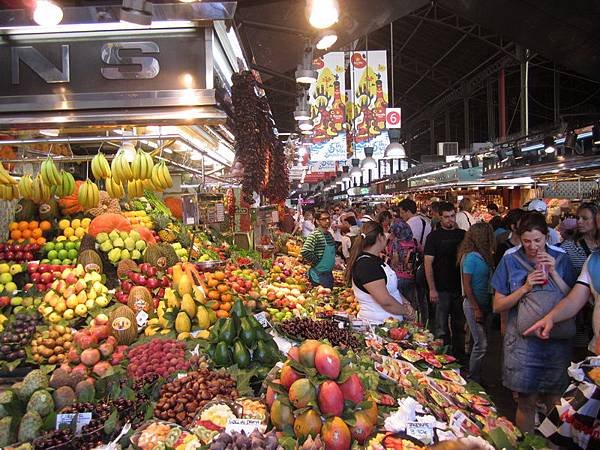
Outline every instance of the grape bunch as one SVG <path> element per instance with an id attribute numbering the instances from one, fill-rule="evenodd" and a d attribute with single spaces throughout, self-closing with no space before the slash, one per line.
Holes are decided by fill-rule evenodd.
<path id="1" fill-rule="evenodd" d="M 244 432 L 234 432 L 231 434 L 223 432 L 213 441 L 210 447 L 210 450 L 231 450 L 254 449 L 276 450 L 280 448 L 276 434 L 274 430 L 266 434 L 264 434 L 257 430 L 247 436 Z"/>

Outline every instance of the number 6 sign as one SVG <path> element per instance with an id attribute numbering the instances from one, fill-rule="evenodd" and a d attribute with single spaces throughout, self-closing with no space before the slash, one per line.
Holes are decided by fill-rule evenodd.
<path id="1" fill-rule="evenodd" d="M 386 129 L 397 128 L 401 128 L 401 108 L 386 108 Z"/>

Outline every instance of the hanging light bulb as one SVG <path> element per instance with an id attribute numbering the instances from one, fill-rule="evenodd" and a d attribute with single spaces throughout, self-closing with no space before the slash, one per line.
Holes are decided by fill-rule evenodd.
<path id="1" fill-rule="evenodd" d="M 397 142 L 390 142 L 386 148 L 384 154 L 384 158 L 389 159 L 402 159 L 406 158 L 406 152 L 404 147 L 401 143 Z"/>
<path id="2" fill-rule="evenodd" d="M 351 178 L 348 166 L 344 166 L 342 169 L 342 172 L 341 179 L 343 182 L 347 182 L 351 181 Z"/>
<path id="3" fill-rule="evenodd" d="M 135 160 L 136 152 L 135 146 L 130 142 L 124 142 L 120 149 L 124 154 L 124 156 L 127 162 L 131 163 Z"/>
<path id="4" fill-rule="evenodd" d="M 373 152 L 373 147 L 366 147 L 364 148 L 365 158 L 361 161 L 360 166 L 360 168 L 364 170 L 373 170 L 377 168 L 377 163 L 373 157 L 372 158 Z"/>
<path id="5" fill-rule="evenodd" d="M 57 25 L 62 21 L 63 17 L 63 13 L 62 8 L 53 2 L 48 0 L 38 0 L 35 4 L 35 8 L 33 12 L 33 19 L 38 25 L 43 26 L 53 26 Z"/>
<path id="6" fill-rule="evenodd" d="M 309 23 L 314 27 L 320 29 L 328 28 L 339 21 L 339 5 L 337 0 L 307 0 L 307 12 Z"/>
<path id="7" fill-rule="evenodd" d="M 313 130 L 314 126 L 314 124 L 309 120 L 304 120 L 299 122 L 298 126 L 301 131 L 308 131 Z"/>
<path id="8" fill-rule="evenodd" d="M 349 173 L 351 177 L 358 177 L 362 176 L 362 171 L 360 167 L 360 160 L 358 159 L 352 159 L 352 166 L 353 166 Z"/>
<path id="9" fill-rule="evenodd" d="M 325 50 L 331 47 L 337 42 L 338 38 L 337 33 L 331 29 L 327 29 L 320 32 L 318 40 L 316 44 L 316 48 L 320 50 Z"/>
<path id="10" fill-rule="evenodd" d="M 317 71 L 313 69 L 313 48 L 311 43 L 308 39 L 305 41 L 305 45 L 303 55 L 302 64 L 299 64 L 295 74 L 296 82 L 303 84 L 312 84 L 316 82 L 318 75 Z"/>

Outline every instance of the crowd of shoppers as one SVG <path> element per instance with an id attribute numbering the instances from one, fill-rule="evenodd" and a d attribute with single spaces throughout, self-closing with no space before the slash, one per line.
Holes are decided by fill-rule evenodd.
<path id="1" fill-rule="evenodd" d="M 600 355 L 600 221 L 600 212 L 597 203 L 582 203 L 574 218 L 568 218 L 555 230 L 546 221 L 547 204 L 542 200 L 536 199 L 503 215 L 494 203 L 486 205 L 491 218 L 488 223 L 478 221 L 473 215 L 473 201 L 465 197 L 456 205 L 446 202 L 433 202 L 419 210 L 415 201 L 407 198 L 393 206 L 384 205 L 349 208 L 339 204 L 330 209 L 304 213 L 298 227 L 306 238 L 301 254 L 311 266 L 309 274 L 313 284 L 331 287 L 333 283 L 332 271 L 337 253 L 345 263 L 346 279 L 361 307 L 360 317 L 371 322 L 381 322 L 390 316 L 402 320 L 416 320 L 428 325 L 435 334 L 468 369 L 468 375 L 474 382 L 485 383 L 482 370 L 488 347 L 488 335 L 496 313 L 503 317 L 503 385 L 512 391 L 517 401 L 516 424 L 524 431 L 533 431 L 536 407 L 543 402 L 549 409 L 557 402 L 567 383 L 567 369 L 572 353 L 572 337 L 576 329 L 574 317 L 584 315 L 586 320 L 576 322 L 589 325 L 589 351 Z M 587 306 L 591 297 L 595 306 Z"/>

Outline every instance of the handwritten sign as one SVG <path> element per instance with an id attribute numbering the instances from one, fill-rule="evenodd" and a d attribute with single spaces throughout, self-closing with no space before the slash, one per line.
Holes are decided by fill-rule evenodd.
<path id="1" fill-rule="evenodd" d="M 434 433 L 433 424 L 431 423 L 411 422 L 407 422 L 406 427 L 406 431 L 407 435 L 412 437 L 418 440 L 424 444 L 428 445 L 433 443 Z"/>
<path id="2" fill-rule="evenodd" d="M 243 431 L 246 435 L 250 435 L 253 431 L 259 428 L 261 424 L 261 421 L 257 419 L 232 419 L 228 419 L 225 431 L 230 434 L 234 432 L 240 433 Z"/>

